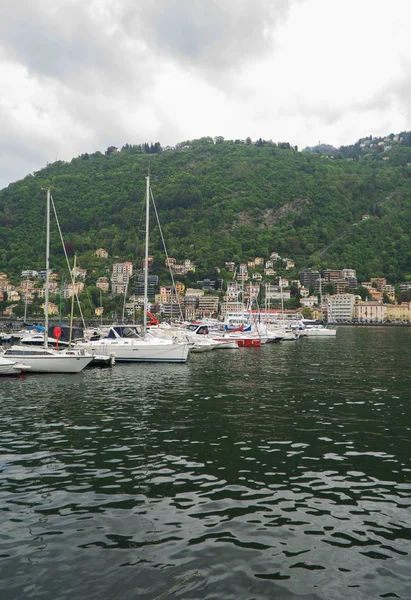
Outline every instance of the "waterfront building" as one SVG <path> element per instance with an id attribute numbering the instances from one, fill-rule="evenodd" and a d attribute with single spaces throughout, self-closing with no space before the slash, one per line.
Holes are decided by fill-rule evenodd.
<path id="1" fill-rule="evenodd" d="M 355 305 L 354 316 L 354 320 L 359 323 L 383 323 L 387 318 L 387 305 L 382 304 L 376 301 L 365 301 L 357 300 Z"/>
<path id="2" fill-rule="evenodd" d="M 406 323 L 411 322 L 411 303 L 403 303 L 401 304 L 387 304 L 386 307 L 387 313 L 386 317 L 389 322 Z"/>
<path id="3" fill-rule="evenodd" d="M 328 317 L 328 321 L 330 324 L 351 322 L 354 317 L 355 303 L 355 297 L 353 294 L 341 293 L 327 297 Z"/>

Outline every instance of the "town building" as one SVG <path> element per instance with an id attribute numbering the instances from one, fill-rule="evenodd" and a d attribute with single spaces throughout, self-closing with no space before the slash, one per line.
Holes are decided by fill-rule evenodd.
<path id="1" fill-rule="evenodd" d="M 62 295 L 64 299 L 70 298 L 74 295 L 77 295 L 84 290 L 84 283 L 79 281 L 75 281 L 74 285 L 74 287 L 72 282 L 70 282 L 63 287 L 62 291 Z"/>
<path id="2" fill-rule="evenodd" d="M 386 278 L 380 277 L 376 278 L 371 278 L 371 283 L 374 284 L 372 283 L 376 284 L 377 289 L 381 291 L 387 284 Z"/>
<path id="3" fill-rule="evenodd" d="M 117 275 L 121 274 L 130 277 L 132 277 L 133 273 L 133 267 L 132 262 L 128 261 L 125 262 L 113 264 L 112 269 L 112 273 L 113 275 Z"/>
<path id="4" fill-rule="evenodd" d="M 21 277 L 24 278 L 37 278 L 38 276 L 38 271 L 36 270 L 23 270 L 21 273 Z"/>
<path id="5" fill-rule="evenodd" d="M 108 253 L 105 249 L 101 248 L 98 248 L 95 252 L 96 256 L 100 258 L 108 258 L 109 254 Z"/>
<path id="6" fill-rule="evenodd" d="M 96 287 L 100 288 L 103 291 L 108 292 L 110 285 L 109 286 L 109 281 L 107 277 L 103 276 L 103 277 L 98 278 L 96 282 Z"/>
<path id="7" fill-rule="evenodd" d="M 159 280 L 158 275 L 148 275 L 148 297 L 154 297 L 158 290 L 158 284 Z M 142 274 L 137 275 L 137 276 L 134 288 L 134 294 L 144 296 L 144 286 L 145 276 L 146 275 Z"/>
<path id="8" fill-rule="evenodd" d="M 354 317 L 355 301 L 355 297 L 353 294 L 341 293 L 340 294 L 332 295 L 327 297 L 328 318 L 328 322 L 332 324 L 339 323 L 346 323 L 351 322 Z"/>
<path id="9" fill-rule="evenodd" d="M 337 270 L 327 269 L 323 271 L 322 276 L 322 277 L 325 282 L 334 282 L 343 279 L 341 270 Z"/>
<path id="10" fill-rule="evenodd" d="M 300 278 L 301 284 L 305 287 L 309 288 L 309 287 L 314 285 L 314 283 L 319 281 L 320 277 L 320 275 L 319 271 L 308 269 L 303 269 L 300 273 Z"/>
<path id="11" fill-rule="evenodd" d="M 349 268 L 347 269 L 343 269 L 341 270 L 341 274 L 342 278 L 346 279 L 351 278 L 356 278 L 356 271 L 353 269 L 349 269 Z"/>
<path id="12" fill-rule="evenodd" d="M 386 310 L 387 314 L 386 315 L 387 321 L 391 322 L 402 323 L 409 323 L 411 320 L 411 303 L 403 303 L 401 304 L 386 304 Z"/>
<path id="13" fill-rule="evenodd" d="M 309 296 L 305 298 L 301 298 L 300 303 L 303 308 L 310 308 L 317 304 L 318 304 L 318 300 L 316 296 Z"/>
<path id="14" fill-rule="evenodd" d="M 200 285 L 203 290 L 221 290 L 223 285 L 223 280 L 221 279 L 213 280 L 207 279 L 205 279 L 201 281 L 197 281 L 197 285 Z"/>
<path id="15" fill-rule="evenodd" d="M 369 301 L 365 301 L 357 300 L 355 305 L 354 316 L 354 321 L 358 323 L 381 323 L 385 321 L 387 317 L 387 305 L 382 304 L 379 302 L 371 300 Z"/>
<path id="16" fill-rule="evenodd" d="M 344 294 L 348 291 L 349 287 L 349 282 L 345 279 L 338 279 L 333 282 L 335 293 L 336 294 L 341 295 L 339 294 Z"/>
<path id="17" fill-rule="evenodd" d="M 199 298 L 198 305 L 196 312 L 197 316 L 201 318 L 205 318 L 215 316 L 218 312 L 219 300 L 218 296 L 210 295 L 207 294 Z"/>
<path id="18" fill-rule="evenodd" d="M 235 270 L 235 263 L 233 262 L 225 262 L 225 269 L 230 272 L 234 272 Z"/>

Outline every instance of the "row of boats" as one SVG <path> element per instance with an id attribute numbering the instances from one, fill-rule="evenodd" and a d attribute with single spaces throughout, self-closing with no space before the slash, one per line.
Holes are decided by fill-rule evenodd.
<path id="1" fill-rule="evenodd" d="M 3 346 L 0 355 L 0 375 L 17 374 L 28 371 L 38 373 L 78 373 L 88 366 L 99 365 L 112 365 L 116 362 L 185 363 L 191 353 L 200 353 L 216 350 L 237 350 L 242 347 L 251 348 L 259 347 L 263 344 L 287 341 L 296 341 L 301 337 L 335 336 L 336 331 L 323 326 L 300 322 L 297 327 L 292 328 L 281 325 L 256 324 L 245 328 L 244 325 L 236 328 L 225 327 L 218 321 L 207 321 L 194 323 L 172 324 L 163 323 L 147 328 L 143 336 L 134 325 L 115 325 L 85 331 L 82 338 L 73 340 L 50 336 L 37 327 L 29 327 L 18 332 L 2 335 Z"/>
<path id="2" fill-rule="evenodd" d="M 148 305 L 148 268 L 144 272 L 144 325 L 141 334 L 134 325 L 114 325 L 106 329 L 97 329 L 87 333 L 82 339 L 73 339 L 72 316 L 70 326 L 70 333 L 67 345 L 61 335 L 61 327 L 54 328 L 54 337 L 49 335 L 48 317 L 49 313 L 50 233 L 50 219 L 52 201 L 51 192 L 46 189 L 46 239 L 45 326 L 43 331 L 33 327 L 18 334 L 13 334 L 10 347 L 5 347 L 0 356 L 0 374 L 18 374 L 25 371 L 40 373 L 78 373 L 88 366 L 94 364 L 111 364 L 115 362 L 186 363 L 190 352 L 204 352 L 217 349 L 227 349 L 234 350 L 240 347 L 259 347 L 262 343 L 297 340 L 308 328 L 304 324 L 288 331 L 285 324 L 273 327 L 266 323 L 244 323 L 244 314 L 235 316 L 242 319 L 240 326 L 232 326 L 227 322 L 225 329 L 221 329 L 222 324 L 217 321 L 177 325 L 151 324 L 147 323 Z M 146 176 L 146 212 L 145 265 L 148 266 L 149 231 L 150 179 Z M 72 303 L 71 316 L 75 307 Z"/>

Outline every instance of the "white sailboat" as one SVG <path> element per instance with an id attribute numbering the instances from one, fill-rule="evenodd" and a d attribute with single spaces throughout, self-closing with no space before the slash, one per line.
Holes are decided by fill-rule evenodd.
<path id="1" fill-rule="evenodd" d="M 61 351 L 54 350 L 48 346 L 49 299 L 49 270 L 50 222 L 50 189 L 47 190 L 46 261 L 45 313 L 45 323 L 44 342 L 43 347 L 39 347 L 20 345 L 14 345 L 4 351 L 3 356 L 7 359 L 13 361 L 13 360 L 22 362 L 29 367 L 31 372 L 44 373 L 76 373 L 81 372 L 94 358 L 83 349 L 75 349 L 71 348 Z"/>
<path id="2" fill-rule="evenodd" d="M 190 347 L 189 343 L 179 341 L 175 338 L 169 339 L 162 339 L 151 336 L 147 329 L 148 289 L 148 275 L 149 223 L 150 179 L 146 176 L 146 216 L 145 249 L 144 294 L 144 324 L 141 336 L 136 327 L 122 325 L 112 326 L 106 336 L 96 340 L 86 340 L 78 344 L 93 353 L 97 353 L 101 355 L 114 355 L 116 362 L 146 362 L 169 363 L 186 363 Z"/>

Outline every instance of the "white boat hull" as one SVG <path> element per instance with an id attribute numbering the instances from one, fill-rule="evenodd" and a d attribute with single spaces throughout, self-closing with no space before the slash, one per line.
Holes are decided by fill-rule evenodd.
<path id="1" fill-rule="evenodd" d="M 304 329 L 300 331 L 301 336 L 308 337 L 331 337 L 336 335 L 336 330 L 323 328 L 323 329 Z"/>
<path id="2" fill-rule="evenodd" d="M 0 357 L 0 375 L 19 375 L 26 370 L 30 368 L 28 365 L 25 365 L 20 362 L 12 360 L 7 359 L 3 357 Z"/>
<path id="3" fill-rule="evenodd" d="M 38 349 L 22 346 L 13 346 L 5 352 L 5 358 L 22 362 L 30 368 L 30 372 L 37 373 L 79 373 L 92 361 L 93 357 L 83 351 L 74 351 L 58 352 L 47 349 Z"/>
<path id="4" fill-rule="evenodd" d="M 151 339 L 147 340 L 132 340 L 122 339 L 118 341 L 105 338 L 99 340 L 84 342 L 80 344 L 90 352 L 107 356 L 114 355 L 116 362 L 139 362 L 184 363 L 187 361 L 189 350 L 189 345 L 185 344 L 171 343 L 167 341 Z"/>

